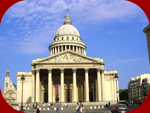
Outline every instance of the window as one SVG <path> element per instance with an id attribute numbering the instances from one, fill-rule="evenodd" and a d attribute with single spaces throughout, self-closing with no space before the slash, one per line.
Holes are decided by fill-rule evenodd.
<path id="1" fill-rule="evenodd" d="M 59 38 L 56 40 L 59 41 Z"/>
<path id="2" fill-rule="evenodd" d="M 8 83 L 6 83 L 6 87 L 8 87 Z"/>
<path id="3" fill-rule="evenodd" d="M 63 41 L 63 36 L 62 39 Z"/>
<path id="4" fill-rule="evenodd" d="M 69 37 L 67 37 L 67 40 L 69 40 Z"/>
<path id="5" fill-rule="evenodd" d="M 74 37 L 72 37 L 72 40 L 74 40 Z"/>

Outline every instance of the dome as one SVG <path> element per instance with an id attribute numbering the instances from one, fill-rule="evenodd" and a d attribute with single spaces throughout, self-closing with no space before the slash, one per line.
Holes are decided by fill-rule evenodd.
<path id="1" fill-rule="evenodd" d="M 78 31 L 73 25 L 69 24 L 64 24 L 66 25 L 62 25 L 57 31 L 55 37 L 57 37 L 61 35 L 74 35 L 80 37 L 80 35 Z"/>

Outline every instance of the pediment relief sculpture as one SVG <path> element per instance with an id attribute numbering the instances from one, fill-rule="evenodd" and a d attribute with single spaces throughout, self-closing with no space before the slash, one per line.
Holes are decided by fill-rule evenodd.
<path id="1" fill-rule="evenodd" d="M 47 59 L 40 62 L 47 63 L 51 62 L 54 63 L 62 63 L 60 62 L 64 63 L 68 63 L 75 62 L 73 63 L 79 62 L 77 63 L 88 62 L 95 62 L 89 59 L 84 58 L 77 55 L 75 55 L 68 53 L 64 53 L 66 54 L 62 54 L 55 57 L 51 59 Z"/>

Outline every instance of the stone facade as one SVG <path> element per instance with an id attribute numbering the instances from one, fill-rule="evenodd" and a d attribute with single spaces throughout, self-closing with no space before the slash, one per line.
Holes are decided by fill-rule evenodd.
<path id="1" fill-rule="evenodd" d="M 103 59 L 97 58 L 93 58 L 86 56 L 86 46 L 81 40 L 80 35 L 78 31 L 75 27 L 71 25 L 70 17 L 67 12 L 67 14 L 65 17 L 65 21 L 63 26 L 58 29 L 54 38 L 54 42 L 49 45 L 49 51 L 50 53 L 48 57 L 44 58 L 38 58 L 33 60 L 31 64 L 32 68 L 31 72 L 18 72 L 16 76 L 17 76 L 17 102 L 20 103 L 21 101 L 21 97 L 22 85 L 20 79 L 23 74 L 25 77 L 25 81 L 23 87 L 23 103 L 38 102 L 42 103 L 45 102 L 54 102 L 58 97 L 60 102 L 71 102 L 71 103 L 80 101 L 87 102 L 107 102 L 116 103 L 118 97 L 116 95 L 116 91 L 118 91 L 118 79 L 113 76 L 118 76 L 118 72 L 114 70 L 115 71 L 105 71 L 104 67 L 105 63 Z"/>
<path id="2" fill-rule="evenodd" d="M 12 83 L 12 81 L 10 81 L 9 73 L 9 69 L 8 69 L 5 76 L 4 90 L 4 92 L 3 96 L 7 103 L 12 104 L 16 103 L 17 96 L 16 95 L 17 91 L 16 87 L 17 88 L 15 84 Z"/>
<path id="3" fill-rule="evenodd" d="M 139 100 L 143 100 L 144 99 L 143 88 L 144 90 L 145 88 L 146 94 L 147 95 L 148 94 L 150 81 L 150 74 L 143 74 L 141 75 L 136 77 L 132 77 L 129 83 L 128 84 L 128 100 L 131 101 L 139 99 Z M 145 81 L 144 84 L 144 88 L 142 86 L 142 81 L 144 80 Z"/>
<path id="4" fill-rule="evenodd" d="M 150 62 L 150 26 L 148 25 L 149 26 L 145 27 L 143 31 L 145 32 L 143 33 L 146 33 L 147 44 L 148 48 L 149 60 L 149 64 Z"/>

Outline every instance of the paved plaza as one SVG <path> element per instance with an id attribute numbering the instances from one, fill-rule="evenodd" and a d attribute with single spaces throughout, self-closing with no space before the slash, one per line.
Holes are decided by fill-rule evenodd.
<path id="1" fill-rule="evenodd" d="M 85 110 L 89 111 L 85 113 L 111 113 L 111 107 L 105 107 L 103 108 L 97 109 L 99 108 L 95 109 L 89 109 L 89 108 Z M 72 108 L 71 109 L 69 108 L 63 110 L 59 110 L 59 113 L 76 113 L 76 110 Z M 41 110 L 40 113 L 56 113 L 56 111 L 54 110 Z M 139 107 L 134 105 L 129 105 L 129 107 L 130 111 L 131 111 L 136 108 Z M 28 113 L 34 113 L 34 111 L 32 110 L 28 110 L 24 112 Z"/>

